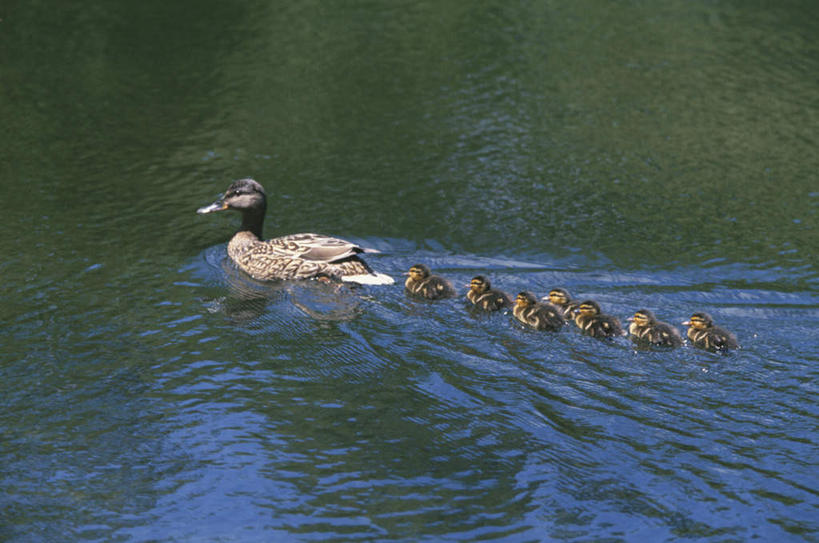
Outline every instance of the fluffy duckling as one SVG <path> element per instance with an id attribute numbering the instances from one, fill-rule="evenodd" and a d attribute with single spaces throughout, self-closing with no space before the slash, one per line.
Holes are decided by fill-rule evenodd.
<path id="1" fill-rule="evenodd" d="M 384 274 L 373 271 L 359 255 L 363 253 L 379 251 L 364 248 L 342 239 L 311 233 L 295 234 L 264 240 L 262 231 L 267 205 L 266 194 L 262 186 L 254 180 L 248 178 L 234 181 L 222 196 L 212 204 L 199 208 L 196 213 L 205 214 L 227 210 L 238 211 L 242 217 L 242 225 L 228 243 L 227 254 L 237 267 L 255 279 L 263 281 L 321 278 L 330 278 L 364 284 L 393 284 L 393 279 Z"/>
<path id="2" fill-rule="evenodd" d="M 533 293 L 524 291 L 517 294 L 515 305 L 513 309 L 513 314 L 517 320 L 524 324 L 539 330 L 557 331 L 565 324 L 565 320 L 558 309 L 548 304 L 539 303 L 537 299 Z"/>
<path id="3" fill-rule="evenodd" d="M 575 309 L 579 306 L 579 302 L 572 299 L 568 291 L 562 288 L 552 288 L 547 297 L 541 298 L 545 301 L 546 299 L 551 304 L 559 309 L 563 317 L 568 320 L 572 320 Z"/>
<path id="4" fill-rule="evenodd" d="M 625 335 L 618 320 L 614 317 L 602 313 L 599 304 L 592 300 L 587 300 L 580 303 L 578 307 L 575 311 L 576 315 L 574 321 L 579 328 L 590 336 L 602 338 Z"/>
<path id="5" fill-rule="evenodd" d="M 429 299 L 437 299 L 453 297 L 456 293 L 449 281 L 437 275 L 433 275 L 428 267 L 422 264 L 417 264 L 412 266 L 405 275 L 409 276 L 405 282 L 405 288 L 410 294 Z"/>
<path id="6" fill-rule="evenodd" d="M 628 330 L 633 340 L 640 342 L 644 342 L 659 346 L 672 347 L 676 348 L 682 346 L 682 338 L 676 328 L 664 322 L 658 320 L 652 311 L 646 309 L 642 309 L 635 312 L 634 316 L 629 318 L 630 324 Z"/>
<path id="7" fill-rule="evenodd" d="M 688 326 L 687 336 L 695 347 L 715 351 L 722 350 L 737 349 L 739 346 L 736 337 L 730 332 L 720 327 L 715 326 L 712 318 L 708 313 L 702 312 L 698 312 L 693 314 L 689 320 L 684 322 L 683 325 Z"/>
<path id="8" fill-rule="evenodd" d="M 467 299 L 476 306 L 486 311 L 497 311 L 512 305 L 512 300 L 508 294 L 498 289 L 492 288 L 489 280 L 481 274 L 472 278 L 470 284 L 466 286 L 470 289 L 466 295 Z"/>

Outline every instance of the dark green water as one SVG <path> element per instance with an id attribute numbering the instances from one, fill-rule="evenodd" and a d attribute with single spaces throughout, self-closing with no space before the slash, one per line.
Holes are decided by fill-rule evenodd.
<path id="1" fill-rule="evenodd" d="M 814 541 L 819 537 L 818 344 L 819 77 L 819 4 L 795 0 L 783 2 L 242 2 L 100 2 L 84 5 L 10 1 L 0 5 L 0 192 L 3 204 L 0 238 L 0 541 L 476 541 Z M 636 350 L 627 341 L 598 342 L 567 329 L 555 335 L 522 330 L 506 316 L 476 317 L 459 300 L 425 303 L 407 299 L 399 285 L 348 290 L 318 284 L 258 285 L 224 262 L 225 243 L 237 225 L 236 217 L 195 215 L 235 178 L 259 179 L 271 195 L 265 234 L 317 231 L 360 241 L 383 251 L 369 262 L 394 277 L 421 261 L 461 285 L 480 272 L 509 292 L 564 286 L 580 297 L 594 297 L 621 320 L 645 306 L 675 324 L 704 309 L 737 334 L 744 349 L 719 356 L 687 347 L 669 352 Z"/>

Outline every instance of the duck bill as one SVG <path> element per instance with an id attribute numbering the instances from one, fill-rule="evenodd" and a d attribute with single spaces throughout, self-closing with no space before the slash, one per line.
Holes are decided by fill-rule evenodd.
<path id="1" fill-rule="evenodd" d="M 196 210 L 198 214 L 205 214 L 224 210 L 228 208 L 225 202 L 221 200 L 219 200 L 209 205 L 200 208 Z"/>
<path id="2" fill-rule="evenodd" d="M 682 325 L 686 326 L 690 326 L 691 325 L 691 321 L 685 321 L 681 323 L 683 324 Z"/>

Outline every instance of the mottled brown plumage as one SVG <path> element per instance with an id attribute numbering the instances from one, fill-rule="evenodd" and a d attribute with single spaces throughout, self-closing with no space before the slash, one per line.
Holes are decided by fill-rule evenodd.
<path id="1" fill-rule="evenodd" d="M 466 295 L 467 299 L 476 307 L 486 311 L 497 311 L 512 305 L 512 300 L 508 294 L 496 288 L 492 288 L 489 280 L 483 276 L 479 275 L 472 278 L 470 284 L 466 286 L 470 289 Z"/>
<path id="2" fill-rule="evenodd" d="M 558 308 L 565 319 L 570 320 L 574 319 L 574 312 L 580 303 L 572 299 L 568 291 L 562 288 L 552 288 L 547 296 L 542 298 L 545 301 Z"/>
<path id="3" fill-rule="evenodd" d="M 559 330 L 566 322 L 560 313 L 559 309 L 549 304 L 545 304 L 538 302 L 536 297 L 530 292 L 523 291 L 517 295 L 515 305 L 513 309 L 513 314 L 517 320 L 526 325 L 534 328 L 538 330 L 555 331 Z"/>
<path id="4" fill-rule="evenodd" d="M 713 351 L 719 351 L 740 348 L 735 336 L 730 332 L 720 327 L 714 325 L 712 317 L 708 313 L 698 312 L 692 315 L 689 321 L 682 323 L 689 327 L 687 331 L 687 336 L 694 346 L 700 348 Z"/>
<path id="5" fill-rule="evenodd" d="M 630 323 L 628 331 L 632 339 L 640 343 L 647 343 L 653 345 L 669 347 L 678 347 L 682 345 L 682 338 L 676 328 L 667 323 L 658 320 L 652 311 L 645 309 L 641 309 L 635 313 L 633 317 L 629 318 Z"/>
<path id="6" fill-rule="evenodd" d="M 211 205 L 200 208 L 197 212 L 201 214 L 225 210 L 236 210 L 242 214 L 242 226 L 230 241 L 227 250 L 228 256 L 239 268 L 255 279 L 264 281 L 275 280 L 308 279 L 322 277 L 368 284 L 390 284 L 394 282 L 390 277 L 373 271 L 359 255 L 365 252 L 377 252 L 341 239 L 312 233 L 293 234 L 262 241 L 262 230 L 266 209 L 266 195 L 261 185 L 252 179 L 241 179 L 232 183 L 223 196 Z"/>
<path id="7" fill-rule="evenodd" d="M 624 335 L 619 320 L 612 316 L 608 315 L 602 313 L 599 304 L 591 299 L 581 302 L 575 311 L 576 315 L 574 320 L 577 326 L 585 333 L 593 337 L 602 338 L 620 336 Z"/>
<path id="8" fill-rule="evenodd" d="M 417 264 L 412 266 L 406 274 L 408 277 L 405 282 L 405 287 L 408 292 L 413 295 L 433 300 L 436 299 L 447 298 L 457 295 L 449 281 L 437 275 L 433 275 L 428 267 L 422 264 Z"/>

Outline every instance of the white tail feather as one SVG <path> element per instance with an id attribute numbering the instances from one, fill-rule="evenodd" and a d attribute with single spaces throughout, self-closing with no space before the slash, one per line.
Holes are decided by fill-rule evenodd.
<path id="1" fill-rule="evenodd" d="M 394 279 L 387 275 L 380 273 L 374 273 L 370 274 L 350 275 L 340 277 L 343 282 L 351 282 L 370 285 L 385 285 L 394 284 Z"/>

